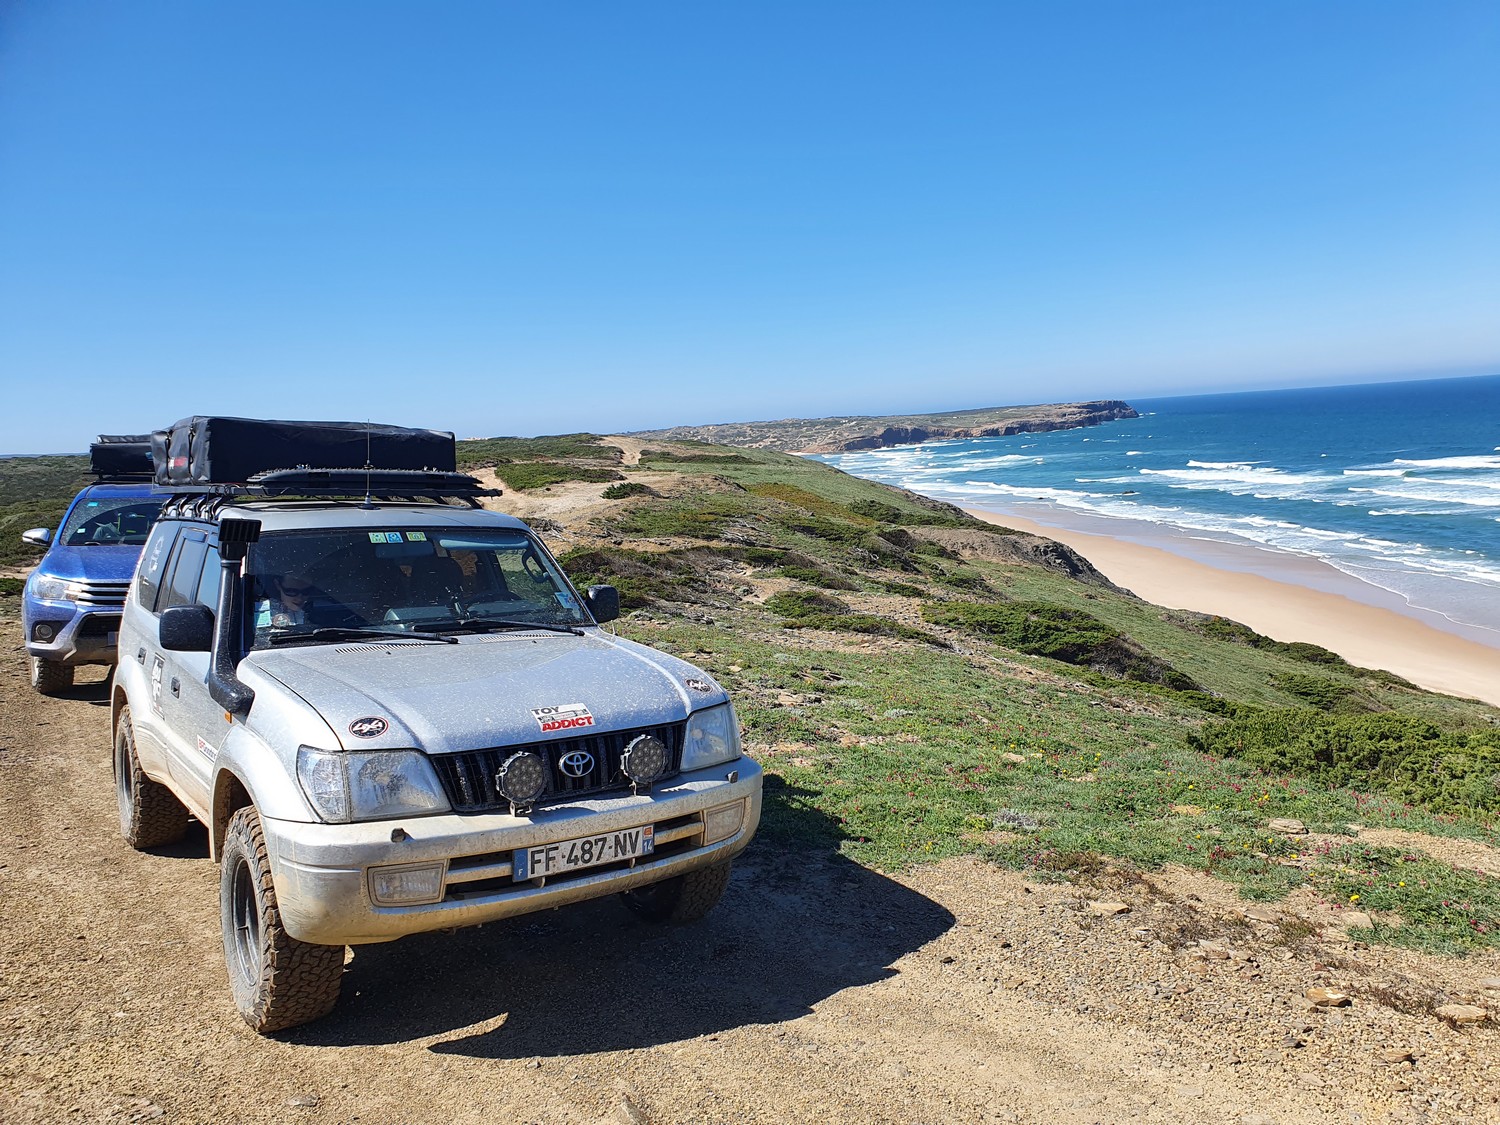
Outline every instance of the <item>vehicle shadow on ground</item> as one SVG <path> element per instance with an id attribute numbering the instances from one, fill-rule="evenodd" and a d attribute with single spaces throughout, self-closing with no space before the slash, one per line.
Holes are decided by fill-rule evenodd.
<path id="1" fill-rule="evenodd" d="M 837 833 L 804 803 L 789 813 L 789 790 L 767 796 L 779 830 L 762 835 L 739 861 L 723 902 L 701 923 L 669 928 L 639 921 L 614 898 L 445 935 L 424 935 L 389 945 L 358 947 L 344 976 L 344 998 L 332 1016 L 288 1035 L 293 1042 L 323 1045 L 390 1043 L 433 1036 L 504 1018 L 500 1025 L 432 1045 L 432 1051 L 487 1058 L 554 1057 L 649 1046 L 804 1016 L 814 1004 L 846 988 L 876 982 L 895 974 L 889 965 L 948 931 L 955 919 L 946 909 L 891 879 L 836 855 L 826 844 Z"/>

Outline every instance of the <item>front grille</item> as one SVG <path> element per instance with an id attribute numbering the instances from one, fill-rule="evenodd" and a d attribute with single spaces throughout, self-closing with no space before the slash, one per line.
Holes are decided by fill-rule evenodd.
<path id="1" fill-rule="evenodd" d="M 78 637 L 103 637 L 119 631 L 121 623 L 121 614 L 89 614 L 84 617 L 79 626 L 77 633 Z"/>
<path id="2" fill-rule="evenodd" d="M 98 607 L 122 607 L 125 602 L 130 580 L 110 581 L 85 579 L 78 582 L 79 592 L 76 600 L 80 605 Z"/>
<path id="3" fill-rule="evenodd" d="M 668 764 L 663 780 L 679 772 L 685 724 L 676 724 L 594 734 L 550 741 L 493 748 L 455 754 L 433 755 L 432 760 L 455 812 L 474 813 L 509 809 L 509 803 L 496 789 L 496 776 L 502 764 L 514 753 L 527 750 L 540 756 L 548 767 L 549 786 L 537 804 L 546 804 L 585 795 L 627 788 L 630 783 L 620 768 L 621 757 L 628 743 L 642 735 L 653 735 L 667 746 Z M 577 778 L 563 772 L 560 764 L 566 756 L 580 752 L 592 756 L 593 768 Z"/>

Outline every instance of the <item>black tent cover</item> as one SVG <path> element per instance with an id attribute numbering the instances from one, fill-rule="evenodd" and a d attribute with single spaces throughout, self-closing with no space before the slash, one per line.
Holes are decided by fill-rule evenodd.
<path id="1" fill-rule="evenodd" d="M 150 437 L 157 485 L 182 486 L 243 483 L 263 472 L 293 469 L 387 469 L 456 472 L 456 441 L 452 432 L 348 421 L 286 421 L 193 415 Z"/>
<path id="2" fill-rule="evenodd" d="M 90 447 L 90 471 L 102 478 L 150 480 L 153 474 L 153 463 L 151 445 L 151 435 L 101 435 Z"/>

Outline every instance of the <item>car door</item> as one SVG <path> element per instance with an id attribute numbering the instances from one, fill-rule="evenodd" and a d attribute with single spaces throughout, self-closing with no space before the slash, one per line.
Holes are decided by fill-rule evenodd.
<path id="1" fill-rule="evenodd" d="M 159 641 L 159 602 L 164 599 L 165 579 L 175 558 L 174 548 L 182 525 L 170 521 L 156 526 L 141 558 L 133 593 L 127 600 L 122 628 L 118 675 L 129 680 L 138 757 L 144 770 L 157 778 L 169 772 L 167 742 L 160 699 L 165 662 Z"/>
<path id="2" fill-rule="evenodd" d="M 153 696 L 159 706 L 169 771 L 180 793 L 195 810 L 206 810 L 208 803 L 208 781 L 218 742 L 205 739 L 205 705 L 210 703 L 206 685 L 210 653 L 159 650 L 160 667 L 153 670 Z M 211 548 L 206 529 L 186 526 L 179 537 L 158 604 L 158 612 L 177 606 L 197 605 Z M 223 727 L 222 710 L 215 708 L 214 716 Z"/>

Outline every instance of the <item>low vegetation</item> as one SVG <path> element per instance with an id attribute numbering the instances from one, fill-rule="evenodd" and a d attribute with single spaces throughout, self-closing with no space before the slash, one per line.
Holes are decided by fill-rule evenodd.
<path id="1" fill-rule="evenodd" d="M 732 691 L 751 752 L 768 772 L 764 833 L 782 848 L 833 848 L 861 862 L 889 869 L 967 852 L 1047 878 L 1086 878 L 1105 864 L 1153 870 L 1175 863 L 1215 875 L 1252 900 L 1277 900 L 1291 893 L 1374 912 L 1367 939 L 1451 952 L 1500 947 L 1500 881 L 1416 847 L 1368 837 L 1379 828 L 1500 849 L 1500 711 L 1418 689 L 1390 673 L 1358 668 L 1316 645 L 1278 642 L 1223 618 L 1164 610 L 1101 583 L 1066 549 L 975 521 L 956 508 L 849 477 L 820 463 L 768 451 L 676 442 L 629 466 L 607 441 L 579 435 L 460 443 L 464 467 L 492 466 L 511 491 L 597 487 L 612 502 L 590 522 L 568 525 L 559 558 L 578 584 L 614 583 L 626 610 L 618 631 L 702 664 Z M 81 458 L 0 462 L 0 539 L 18 546 L 19 532 L 62 510 L 84 467 Z M 1273 818 L 1300 819 L 1305 836 L 1271 830 Z"/>

